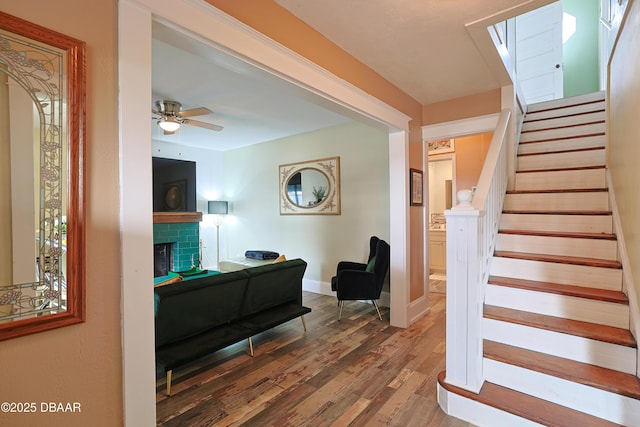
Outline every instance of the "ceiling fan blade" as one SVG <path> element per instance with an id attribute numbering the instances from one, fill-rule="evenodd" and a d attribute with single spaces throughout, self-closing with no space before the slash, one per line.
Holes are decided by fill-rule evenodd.
<path id="1" fill-rule="evenodd" d="M 179 112 L 178 115 L 181 117 L 185 118 L 189 117 L 205 115 L 211 114 L 214 112 L 213 111 L 205 107 L 197 107 L 199 108 L 195 108 Z"/>
<path id="2" fill-rule="evenodd" d="M 223 128 L 223 126 L 213 124 L 199 121 L 195 120 L 185 120 L 185 124 L 186 124 L 203 128 L 215 131 L 221 131 Z"/>

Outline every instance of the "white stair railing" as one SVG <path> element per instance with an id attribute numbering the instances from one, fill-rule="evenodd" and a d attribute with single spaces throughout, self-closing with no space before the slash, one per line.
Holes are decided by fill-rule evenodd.
<path id="1" fill-rule="evenodd" d="M 484 295 L 489 275 L 490 261 L 493 253 L 499 222 L 508 181 L 508 142 L 507 131 L 511 114 L 509 110 L 503 110 L 500 115 L 475 192 L 463 190 L 458 193 L 459 204 L 450 210 L 445 211 L 447 235 L 446 240 L 447 299 L 446 304 L 446 382 L 453 385 L 478 393 L 484 381 L 482 370 L 483 351 L 482 340 L 482 322 Z"/>

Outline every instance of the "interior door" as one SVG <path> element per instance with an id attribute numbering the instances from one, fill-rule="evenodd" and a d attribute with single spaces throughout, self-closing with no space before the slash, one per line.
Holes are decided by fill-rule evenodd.
<path id="1" fill-rule="evenodd" d="M 563 16 L 561 0 L 520 16 L 516 17 L 516 70 L 519 84 L 524 94 L 527 103 L 532 103 L 563 98 L 562 44 L 562 20 Z"/>

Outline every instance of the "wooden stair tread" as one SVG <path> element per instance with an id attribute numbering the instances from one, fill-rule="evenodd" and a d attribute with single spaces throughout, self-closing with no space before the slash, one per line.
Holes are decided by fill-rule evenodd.
<path id="1" fill-rule="evenodd" d="M 497 276 L 490 276 L 488 283 L 495 285 L 555 294 L 582 298 L 628 305 L 629 301 L 627 295 L 620 291 L 617 291 L 580 286 L 560 284 Z"/>
<path id="2" fill-rule="evenodd" d="M 541 152 L 529 153 L 517 154 L 517 157 L 524 157 L 544 155 L 548 155 L 568 153 L 584 152 L 589 151 L 603 150 L 606 148 L 603 146 L 599 147 L 592 147 L 584 148 L 568 149 L 548 151 Z"/>
<path id="3" fill-rule="evenodd" d="M 505 251 L 495 251 L 493 256 L 507 258 L 557 263 L 566 264 L 608 268 L 621 269 L 622 267 L 621 263 L 617 261 L 601 259 L 581 257 L 567 256 L 553 255 L 532 253 Z"/>
<path id="4" fill-rule="evenodd" d="M 554 130 L 557 129 L 563 129 L 589 125 L 605 123 L 605 120 L 597 120 L 595 121 L 565 125 L 545 128 L 526 130 L 521 131 L 522 134 L 534 132 Z M 583 113 L 580 114 L 575 115 L 577 116 L 589 113 Z M 551 119 L 556 119 L 561 117 L 552 117 Z"/>
<path id="5" fill-rule="evenodd" d="M 527 113 L 527 114 L 531 114 L 550 111 L 558 110 L 562 109 L 575 107 L 592 104 L 601 102 L 605 100 L 604 95 L 603 97 L 587 101 L 581 102 L 576 102 L 575 104 L 571 104 L 555 106 L 542 109 L 537 109 L 536 104 L 544 103 L 549 101 L 543 101 L 539 103 L 531 104 Z"/>
<path id="6" fill-rule="evenodd" d="M 571 381 L 628 397 L 640 400 L 640 381 L 636 376 L 618 371 L 555 356 L 488 340 L 484 340 L 484 357 L 490 359 Z"/>
<path id="7" fill-rule="evenodd" d="M 589 169 L 604 168 L 606 167 L 603 165 L 599 165 L 595 166 L 588 166 L 565 168 L 538 169 L 520 169 L 515 173 L 524 173 L 545 172 L 568 171 L 573 171 Z"/>
<path id="8" fill-rule="evenodd" d="M 523 123 L 532 123 L 539 122 L 547 120 L 551 120 L 564 118 L 577 117 L 588 114 L 604 112 L 607 110 L 600 108 L 593 110 L 575 113 L 542 118 L 532 119 L 531 118 L 527 119 L 526 114 Z M 532 112 L 533 114 L 538 112 Z M 567 108 L 566 106 L 562 108 Z M 602 101 L 597 101 L 600 102 Z"/>
<path id="9" fill-rule="evenodd" d="M 629 330 L 587 322 L 556 317 L 535 313 L 495 306 L 484 305 L 484 318 L 507 322 L 551 331 L 600 341 L 632 348 L 637 348 L 637 344 Z"/>
<path id="10" fill-rule="evenodd" d="M 502 213 L 505 214 L 535 215 L 573 215 L 596 216 L 610 216 L 612 215 L 611 211 L 545 211 L 523 210 L 503 210 Z"/>
<path id="11" fill-rule="evenodd" d="M 559 237 L 583 239 L 613 240 L 617 239 L 615 234 L 611 233 L 595 233 L 573 232 L 554 232 L 536 231 L 528 230 L 500 229 L 498 233 L 502 234 L 521 235 L 530 236 L 553 237 Z"/>
<path id="12" fill-rule="evenodd" d="M 443 370 L 438 376 L 438 383 L 445 389 L 450 392 L 515 415 L 549 427 L 582 427 L 615 426 L 619 425 L 602 419 L 541 399 L 503 387 L 486 381 L 478 394 L 446 383 L 445 378 L 446 374 Z"/>
<path id="13" fill-rule="evenodd" d="M 584 134 L 570 136 L 551 138 L 535 140 L 525 141 L 520 141 L 519 144 L 525 144 L 540 143 L 557 141 L 564 140 L 590 137 L 597 136 L 603 136 L 606 134 L 603 132 L 596 132 L 598 133 Z"/>
<path id="14" fill-rule="evenodd" d="M 505 194 L 540 194 L 563 193 L 582 193 L 595 192 L 597 193 L 608 192 L 608 188 L 589 188 L 583 189 L 577 188 L 579 189 L 560 189 L 538 190 L 508 190 Z"/>
<path id="15" fill-rule="evenodd" d="M 604 165 L 598 165 L 594 166 L 586 166 L 567 168 L 542 169 L 530 170 L 520 170 L 516 171 L 516 175 L 518 174 L 531 173 L 554 172 L 559 172 L 578 171 L 585 170 L 600 169 L 604 169 L 607 167 Z"/>

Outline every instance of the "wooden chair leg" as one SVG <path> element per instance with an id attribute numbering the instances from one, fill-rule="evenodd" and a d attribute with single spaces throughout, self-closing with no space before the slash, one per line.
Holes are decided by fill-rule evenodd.
<path id="1" fill-rule="evenodd" d="M 305 323 L 304 315 L 301 315 L 300 318 L 301 318 L 304 330 L 304 332 L 307 332 L 306 321 Z"/>
<path id="2" fill-rule="evenodd" d="M 253 348 L 252 339 L 253 338 L 249 337 L 248 340 L 250 351 L 250 356 L 252 357 L 254 356 L 254 352 Z"/>
<path id="3" fill-rule="evenodd" d="M 339 312 L 338 321 L 342 320 L 341 319 L 341 315 L 344 303 L 344 300 L 340 300 L 342 301 L 339 301 Z"/>
<path id="4" fill-rule="evenodd" d="M 374 305 L 376 309 L 378 316 L 380 320 L 383 320 L 377 303 L 375 300 L 372 300 L 372 302 Z"/>
<path id="5" fill-rule="evenodd" d="M 166 392 L 167 396 L 170 396 L 171 392 L 172 373 L 172 370 L 168 370 L 166 376 Z"/>

